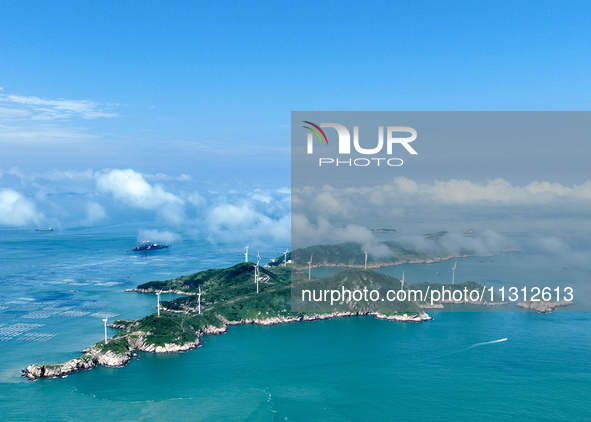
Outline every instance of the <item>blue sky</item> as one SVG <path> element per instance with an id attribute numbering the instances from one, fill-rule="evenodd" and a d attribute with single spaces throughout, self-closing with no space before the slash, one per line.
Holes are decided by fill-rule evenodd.
<path id="1" fill-rule="evenodd" d="M 77 1 L 11 1 L 0 4 L 0 187 L 5 193 L 2 211 L 32 217 L 4 219 L 0 225 L 27 225 L 91 221 L 89 209 L 105 221 L 117 214 L 115 205 L 140 209 L 168 222 L 186 218 L 216 219 L 208 214 L 217 206 L 235 206 L 253 219 L 255 226 L 280 222 L 286 213 L 284 191 L 290 185 L 290 111 L 295 110 L 589 110 L 591 101 L 590 6 L 588 2 L 474 2 L 464 1 L 288 2 L 266 1 L 242 2 L 153 1 L 103 2 Z M 169 221 L 141 201 L 171 199 L 180 213 Z M 98 182 L 102 176 L 125 175 L 130 190 L 119 194 Z M 84 196 L 78 205 L 58 203 L 51 196 L 67 192 Z M 140 201 L 133 195 L 138 173 L 151 189 Z M 194 192 L 203 199 L 199 208 L 186 198 Z M 508 168 L 507 180 L 524 183 L 523 174 L 513 178 Z M 426 175 L 424 182 L 433 181 L 438 175 Z M 178 202 L 159 191 L 183 199 Z M 135 174 L 111 171 L 132 169 Z M 580 160 L 581 153 L 573 152 L 572 158 Z"/>

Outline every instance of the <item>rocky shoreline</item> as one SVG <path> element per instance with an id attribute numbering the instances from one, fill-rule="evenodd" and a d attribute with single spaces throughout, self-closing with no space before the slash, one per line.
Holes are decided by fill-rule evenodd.
<path id="1" fill-rule="evenodd" d="M 215 315 L 227 325 L 231 325 L 254 324 L 264 326 L 269 326 L 286 323 L 314 321 L 338 318 L 360 316 L 373 316 L 379 319 L 386 319 L 391 321 L 408 322 L 422 322 L 434 319 L 424 312 L 418 314 L 386 315 L 376 312 L 350 312 L 337 312 L 318 314 L 305 314 L 287 317 L 273 317 L 262 319 L 250 319 L 235 321 L 229 321 L 219 315 Z"/>
<path id="2" fill-rule="evenodd" d="M 430 304 L 432 303 L 418 303 L 418 306 L 422 309 L 445 309 L 445 305 L 469 305 L 486 306 L 490 307 L 493 306 L 506 305 L 510 302 L 504 301 L 505 302 L 498 301 L 500 302 L 478 301 L 462 300 L 458 301 L 448 300 L 443 300 L 436 303 Z"/>
<path id="3" fill-rule="evenodd" d="M 196 295 L 196 293 L 179 290 L 160 290 L 149 288 L 151 289 L 142 289 L 137 288 L 133 289 L 126 289 L 123 291 L 128 292 L 149 293 L 158 293 L 156 292 L 165 293 L 171 293 L 175 294 L 192 296 Z"/>
<path id="4" fill-rule="evenodd" d="M 82 351 L 83 355 L 61 364 L 33 364 L 22 370 L 22 376 L 32 381 L 41 378 L 52 378 L 63 377 L 79 371 L 91 369 L 97 366 L 116 367 L 122 367 L 127 365 L 133 357 L 137 357 L 136 350 L 151 353 L 176 353 L 189 351 L 201 346 L 201 338 L 205 335 L 219 335 L 227 332 L 229 326 L 248 324 L 254 324 L 264 326 L 269 326 L 287 323 L 312 321 L 355 316 L 374 316 L 378 319 L 403 322 L 425 322 L 433 319 L 424 312 L 414 315 L 403 314 L 399 315 L 386 315 L 375 312 L 332 312 L 334 313 L 304 315 L 304 314 L 286 317 L 273 317 L 261 319 L 250 319 L 234 321 L 230 321 L 219 315 L 215 315 L 224 323 L 221 327 L 207 325 L 198 330 L 196 341 L 179 344 L 166 344 L 159 346 L 146 342 L 146 336 L 129 337 L 127 340 L 129 347 L 125 353 L 116 353 L 112 351 L 102 352 L 103 342 L 98 343 Z M 109 327 L 119 329 L 123 329 L 126 325 L 111 323 Z"/>
<path id="5" fill-rule="evenodd" d="M 51 378 L 64 377 L 70 374 L 83 370 L 91 369 L 99 365 L 110 367 L 122 367 L 126 365 L 135 354 L 131 351 L 124 353 L 115 353 L 111 351 L 103 353 L 97 345 L 91 347 L 82 351 L 83 355 L 61 364 L 52 364 L 30 365 L 25 369 L 21 370 L 23 376 L 29 380 L 35 380 L 38 378 Z"/>

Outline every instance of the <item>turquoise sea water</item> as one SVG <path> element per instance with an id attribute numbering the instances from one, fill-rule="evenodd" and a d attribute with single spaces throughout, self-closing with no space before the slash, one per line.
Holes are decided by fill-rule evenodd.
<path id="1" fill-rule="evenodd" d="M 98 420 L 113 419 L 148 420 L 265 421 L 468 420 L 472 421 L 589 420 L 588 399 L 591 395 L 591 313 L 559 312 L 547 315 L 525 312 L 429 312 L 435 320 L 420 324 L 397 323 L 360 317 L 262 327 L 252 325 L 231 327 L 226 335 L 205 337 L 203 347 L 187 353 L 166 355 L 143 354 L 123 369 L 98 368 L 58 379 L 29 382 L 19 377 L 19 369 L 31 363 L 61 362 L 79 355 L 79 350 L 102 339 L 102 314 L 132 319 L 154 312 L 155 296 L 122 292 L 150 279 L 163 279 L 208 268 L 227 266 L 243 259 L 242 245 L 218 245 L 186 240 L 159 254 L 141 255 L 124 252 L 135 243 L 136 227 L 114 227 L 43 233 L 20 230 L 2 230 L 4 248 L 0 257 L 0 341 L 0 409 L 4 420 Z M 563 277 L 584 280 L 590 275 L 587 266 L 554 264 L 540 270 L 522 263 L 548 262 L 536 256 L 505 254 L 485 259 L 470 258 L 459 260 L 457 277 L 488 283 L 532 277 L 530 281 Z M 404 268 L 407 280 L 444 276 L 450 261 L 427 265 L 409 265 L 380 269 L 396 276 Z M 283 245 L 275 245 L 276 252 L 266 254 L 268 258 L 279 255 Z"/>

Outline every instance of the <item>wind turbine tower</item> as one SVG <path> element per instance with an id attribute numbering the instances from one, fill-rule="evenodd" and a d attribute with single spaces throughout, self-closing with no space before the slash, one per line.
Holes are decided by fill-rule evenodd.
<path id="1" fill-rule="evenodd" d="M 248 256 L 249 244 L 247 244 L 247 246 L 245 248 L 246 252 L 245 250 L 245 262 L 248 262 Z"/>
<path id="2" fill-rule="evenodd" d="M 201 314 L 201 288 L 199 285 L 198 296 L 198 313 Z"/>
<path id="3" fill-rule="evenodd" d="M 366 270 L 367 269 L 367 265 L 368 253 L 366 252 L 364 252 L 365 256 L 365 265 L 364 269 Z"/>
<path id="4" fill-rule="evenodd" d="M 308 262 L 309 272 L 309 280 L 311 280 L 311 265 L 313 256 L 313 252 L 311 255 L 310 261 Z"/>
<path id="5" fill-rule="evenodd" d="M 404 271 L 403 271 L 401 283 L 401 290 L 405 289 L 404 288 L 404 281 L 405 283 L 404 276 Z"/>
<path id="6" fill-rule="evenodd" d="M 286 267 L 287 263 L 287 254 L 289 250 L 288 247 L 284 253 L 284 267 Z"/>
<path id="7" fill-rule="evenodd" d="M 109 343 L 108 342 L 107 333 L 107 323 L 108 319 L 106 315 L 104 319 L 103 318 L 104 326 L 105 340 L 105 344 Z"/>
<path id="8" fill-rule="evenodd" d="M 255 281 L 257 289 L 257 295 L 259 292 L 259 268 L 260 256 L 257 256 L 257 262 L 255 266 Z"/>
<path id="9" fill-rule="evenodd" d="M 160 297 L 162 290 L 156 293 L 157 297 L 157 315 L 160 316 Z"/>
<path id="10" fill-rule="evenodd" d="M 457 261 L 456 259 L 454 266 L 452 268 L 452 285 L 456 284 L 455 283 L 455 270 L 457 265 Z"/>

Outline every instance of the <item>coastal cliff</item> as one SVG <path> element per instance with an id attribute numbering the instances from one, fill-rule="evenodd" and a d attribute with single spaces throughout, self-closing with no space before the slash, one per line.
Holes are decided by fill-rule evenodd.
<path id="1" fill-rule="evenodd" d="M 108 349 L 108 343 L 106 347 L 104 341 L 96 344 L 89 348 L 82 351 L 84 354 L 77 358 L 73 359 L 61 364 L 51 364 L 29 365 L 26 369 L 22 370 L 23 376 L 30 380 L 34 380 L 38 378 L 50 378 L 63 377 L 82 370 L 92 369 L 98 365 L 110 367 L 124 367 L 131 359 L 132 355 L 132 351 L 128 350 L 124 351 L 117 351 Z"/>

